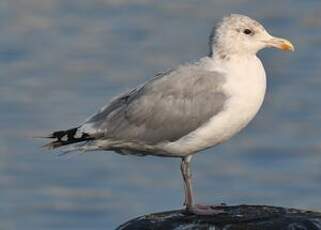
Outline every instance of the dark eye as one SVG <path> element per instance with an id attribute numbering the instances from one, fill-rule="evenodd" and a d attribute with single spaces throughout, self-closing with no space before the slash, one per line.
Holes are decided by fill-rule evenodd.
<path id="1" fill-rule="evenodd" d="M 248 35 L 252 33 L 253 32 L 249 29 L 245 29 L 243 32 L 243 33 Z"/>

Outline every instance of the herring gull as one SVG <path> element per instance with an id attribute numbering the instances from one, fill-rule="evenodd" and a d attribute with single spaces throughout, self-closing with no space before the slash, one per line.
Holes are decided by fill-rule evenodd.
<path id="1" fill-rule="evenodd" d="M 191 162 L 192 156 L 200 151 L 217 145 L 226 141 L 246 126 L 255 116 L 262 104 L 266 89 L 266 76 L 262 63 L 255 53 L 266 47 L 275 47 L 283 50 L 294 51 L 293 45 L 287 40 L 270 35 L 260 23 L 244 15 L 233 14 L 223 18 L 210 35 L 210 54 L 194 63 L 185 64 L 165 73 L 158 74 L 150 80 L 138 87 L 115 98 L 99 111 L 77 127 L 54 132 L 47 137 L 55 139 L 45 146 L 55 148 L 67 145 L 72 145 L 67 151 L 76 151 L 111 150 L 121 154 L 139 155 L 140 156 L 149 155 L 181 158 L 181 172 L 184 180 L 185 196 L 185 206 L 187 211 L 201 215 L 215 214 L 219 212 L 215 206 L 193 204 L 191 169 Z"/>

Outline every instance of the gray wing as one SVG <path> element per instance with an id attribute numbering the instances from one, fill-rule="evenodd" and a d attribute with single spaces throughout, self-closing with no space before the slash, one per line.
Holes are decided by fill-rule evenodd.
<path id="1" fill-rule="evenodd" d="M 175 70 L 164 74 L 160 74 L 140 87 L 133 90 L 113 100 L 110 104 L 88 120 L 84 125 L 88 127 L 102 138 L 110 138 L 122 140 L 133 140 L 142 142 L 148 144 L 154 144 L 165 141 L 174 141 L 186 135 L 199 127 L 223 109 L 227 97 L 222 88 L 225 78 L 223 74 L 216 72 L 205 71 L 198 65 L 190 65 L 188 66 L 182 66 Z"/>

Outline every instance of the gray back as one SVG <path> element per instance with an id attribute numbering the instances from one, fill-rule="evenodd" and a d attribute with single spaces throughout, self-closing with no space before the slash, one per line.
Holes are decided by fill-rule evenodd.
<path id="1" fill-rule="evenodd" d="M 115 99 L 105 108 L 86 122 L 91 124 L 102 136 L 101 138 L 110 138 L 124 140 L 134 140 L 149 144 L 154 144 L 165 141 L 174 141 L 186 135 L 199 127 L 205 123 L 212 117 L 220 112 L 223 108 L 227 97 L 222 88 L 225 78 L 221 73 L 206 71 L 198 64 L 183 65 L 173 71 L 158 75 L 139 88 L 134 89 L 128 93 Z"/>

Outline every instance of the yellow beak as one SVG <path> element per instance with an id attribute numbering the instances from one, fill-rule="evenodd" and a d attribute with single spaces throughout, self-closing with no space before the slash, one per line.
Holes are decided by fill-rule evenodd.
<path id="1" fill-rule="evenodd" d="M 276 37 L 273 37 L 267 41 L 266 42 L 267 46 L 270 47 L 274 47 L 283 50 L 288 51 L 292 51 L 292 53 L 295 49 L 293 44 L 289 41 L 285 39 Z"/>

